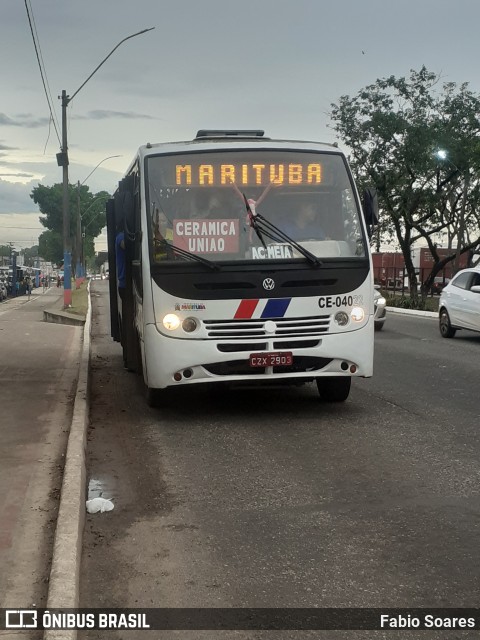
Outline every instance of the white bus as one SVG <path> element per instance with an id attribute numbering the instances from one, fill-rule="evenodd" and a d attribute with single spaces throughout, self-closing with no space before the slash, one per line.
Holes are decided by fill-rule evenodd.
<path id="1" fill-rule="evenodd" d="M 194 141 L 142 145 L 107 207 L 112 337 L 122 344 L 125 367 L 142 373 L 149 405 L 158 405 L 168 388 L 211 383 L 289 383 L 316 382 L 321 397 L 327 401 L 345 401 L 349 394 L 352 377 L 372 376 L 374 335 L 372 266 L 369 248 L 369 232 L 376 219 L 376 204 L 371 192 L 364 214 L 345 156 L 335 145 L 270 139 L 260 131 L 199 131 Z M 119 291 L 115 245 L 122 232 L 125 246 L 125 278 Z"/>

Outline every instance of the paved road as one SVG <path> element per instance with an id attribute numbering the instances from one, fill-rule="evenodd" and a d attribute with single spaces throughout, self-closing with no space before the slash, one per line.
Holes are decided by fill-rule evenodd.
<path id="1" fill-rule="evenodd" d="M 87 516 L 82 565 L 81 606 L 169 607 L 408 607 L 477 606 L 480 595 L 478 547 L 480 543 L 478 362 L 480 354 L 480 337 L 466 334 L 449 343 L 440 337 L 434 320 L 389 315 L 384 331 L 376 335 L 376 373 L 372 380 L 355 380 L 351 397 L 345 405 L 333 406 L 320 402 L 313 385 L 299 389 L 226 392 L 196 390 L 179 397 L 163 410 L 148 409 L 142 397 L 139 379 L 123 370 L 120 349 L 109 339 L 108 302 L 105 283 L 95 283 L 93 308 L 91 429 L 89 433 L 88 473 L 95 490 L 115 500 L 114 512 Z M 402 638 L 402 632 L 335 632 L 335 639 Z M 473 636 L 469 632 L 409 632 L 409 638 L 450 639 Z M 270 634 L 250 633 L 222 634 L 221 638 L 272 638 Z M 331 639 L 332 633 L 318 632 L 306 636 Z M 187 638 L 209 638 L 212 634 L 192 632 Z M 133 638 L 134 634 L 112 632 L 110 637 Z M 275 637 L 296 638 L 295 632 L 279 632 Z M 101 638 L 96 632 L 84 632 L 85 639 Z"/>
<path id="2" fill-rule="evenodd" d="M 413 316 L 390 313 L 384 331 L 376 335 L 377 342 L 374 384 L 380 398 L 398 405 L 408 412 L 416 412 L 427 417 L 430 422 L 438 420 L 440 426 L 449 428 L 453 424 L 458 431 L 464 431 L 468 441 L 476 442 L 478 425 L 480 421 L 480 403 L 478 399 L 480 344 L 480 334 L 467 331 L 458 331 L 454 339 L 448 340 L 440 337 L 437 318 L 420 318 Z"/>
<path id="3" fill-rule="evenodd" d="M 45 606 L 47 593 L 53 538 L 65 450 L 72 409 L 71 397 L 75 389 L 78 372 L 78 360 L 82 328 L 43 322 L 43 309 L 52 306 L 64 294 L 62 289 L 52 288 L 43 293 L 41 289 L 36 289 L 29 300 L 25 295 L 0 304 L 0 519 L 0 607 L 14 607 Z"/>

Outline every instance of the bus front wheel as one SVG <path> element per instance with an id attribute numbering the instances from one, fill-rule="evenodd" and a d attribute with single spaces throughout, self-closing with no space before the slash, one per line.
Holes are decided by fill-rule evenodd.
<path id="1" fill-rule="evenodd" d="M 342 402 L 346 401 L 349 395 L 351 386 L 351 377 L 327 377 L 323 378 L 317 378 L 316 383 L 321 398 L 327 402 Z"/>
<path id="2" fill-rule="evenodd" d="M 145 395 L 148 406 L 153 408 L 157 408 L 161 406 L 164 395 L 163 390 L 147 387 L 145 387 Z"/>
<path id="3" fill-rule="evenodd" d="M 150 388 L 144 383 L 145 392 L 145 396 L 148 406 L 155 408 L 159 408 L 171 406 L 174 401 L 175 403 L 175 394 L 176 390 L 171 388 Z"/>

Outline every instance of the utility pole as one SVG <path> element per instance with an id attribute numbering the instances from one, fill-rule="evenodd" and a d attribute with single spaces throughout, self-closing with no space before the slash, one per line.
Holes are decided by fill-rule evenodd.
<path id="1" fill-rule="evenodd" d="M 72 302 L 71 279 L 71 250 L 70 227 L 69 190 L 68 167 L 69 161 L 68 156 L 67 133 L 67 107 L 70 102 L 65 90 L 62 90 L 61 101 L 62 99 L 62 146 L 61 153 L 57 155 L 57 163 L 62 166 L 63 182 L 63 196 L 62 200 L 63 216 L 63 238 L 64 260 L 64 308 L 70 307 Z"/>
<path id="2" fill-rule="evenodd" d="M 66 90 L 62 90 L 61 98 L 62 114 L 62 145 L 61 152 L 57 154 L 57 164 L 63 168 L 63 196 L 62 200 L 63 216 L 63 239 L 64 261 L 64 308 L 70 307 L 72 302 L 71 279 L 71 248 L 70 225 L 69 197 L 68 166 L 69 162 L 68 157 L 67 128 L 67 109 L 68 105 L 78 93 L 98 70 L 122 43 L 129 39 L 147 32 L 155 28 L 148 28 L 122 39 L 93 71 L 71 97 L 67 95 Z"/>
<path id="3" fill-rule="evenodd" d="M 76 274 L 76 287 L 79 288 L 80 284 L 83 280 L 82 259 L 82 247 L 81 224 L 80 201 L 80 191 L 81 185 L 79 179 L 77 182 L 77 222 L 76 243 L 75 247 L 76 261 L 75 276 Z"/>
<path id="4" fill-rule="evenodd" d="M 13 247 L 13 243 L 10 243 L 11 247 L 11 254 L 12 276 L 12 280 L 11 289 L 12 297 L 16 297 L 17 295 L 17 253 Z"/>

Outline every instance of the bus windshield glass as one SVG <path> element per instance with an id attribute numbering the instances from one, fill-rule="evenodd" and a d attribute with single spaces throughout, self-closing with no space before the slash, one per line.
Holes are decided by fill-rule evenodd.
<path id="1" fill-rule="evenodd" d="M 366 240 L 360 220 L 360 212 L 352 183 L 342 154 L 332 153 L 274 150 L 229 150 L 210 152 L 148 156 L 146 163 L 146 181 L 151 258 L 154 263 L 186 260 L 198 256 L 212 262 L 253 261 L 305 259 L 294 244 L 300 245 L 317 258 L 353 258 L 367 256 Z"/>

